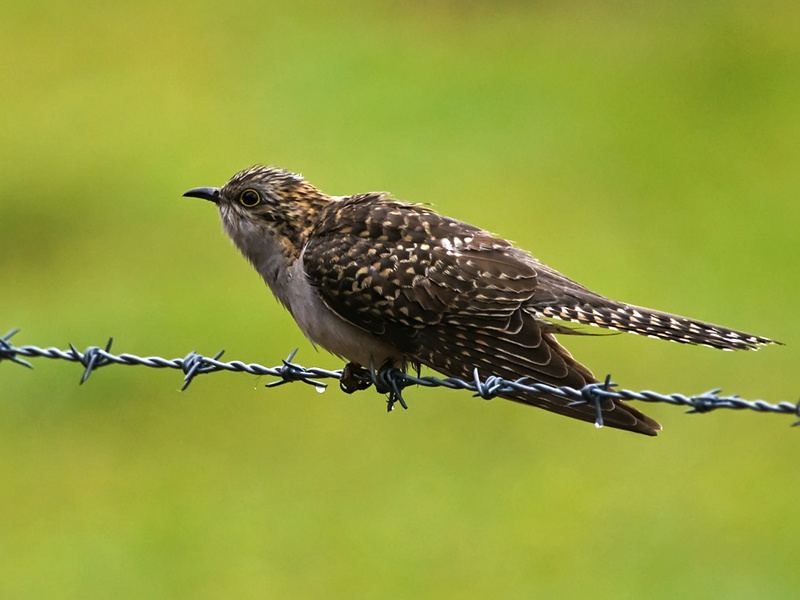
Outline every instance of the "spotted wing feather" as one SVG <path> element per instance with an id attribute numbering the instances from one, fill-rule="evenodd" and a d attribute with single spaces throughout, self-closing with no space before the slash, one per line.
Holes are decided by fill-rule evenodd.
<path id="1" fill-rule="evenodd" d="M 324 211 L 303 253 L 307 275 L 329 307 L 343 318 L 394 345 L 413 360 L 450 376 L 470 378 L 476 367 L 481 375 L 497 375 L 512 380 L 524 377 L 531 381 L 579 388 L 596 381 L 589 370 L 573 359 L 550 332 L 549 325 L 529 305 L 540 286 L 538 263 L 526 253 L 476 227 L 441 216 L 423 207 L 401 203 L 374 194 L 345 198 Z M 659 424 L 625 403 L 608 401 L 604 407 L 605 424 L 655 436 Z M 587 405 L 569 406 L 569 400 L 550 394 L 510 393 L 507 398 L 586 421 L 596 420 L 595 408 Z"/>

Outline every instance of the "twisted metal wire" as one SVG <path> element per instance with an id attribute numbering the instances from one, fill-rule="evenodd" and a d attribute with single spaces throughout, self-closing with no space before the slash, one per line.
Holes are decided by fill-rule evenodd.
<path id="1" fill-rule="evenodd" d="M 705 413 L 720 409 L 747 410 L 770 413 L 790 414 L 800 417 L 800 402 L 794 403 L 785 401 L 774 404 L 761 400 L 747 401 L 737 395 L 719 396 L 721 389 L 714 389 L 693 397 L 677 393 L 665 395 L 650 391 L 634 391 L 616 388 L 609 375 L 603 383 L 593 383 L 579 389 L 538 383 L 525 383 L 525 378 L 512 381 L 492 375 L 482 378 L 476 368 L 471 380 L 415 376 L 395 368 L 376 370 L 371 366 L 366 375 L 357 375 L 364 387 L 374 384 L 379 392 L 388 394 L 388 411 L 397 403 L 407 408 L 401 392 L 410 385 L 469 390 L 476 396 L 488 400 L 510 391 L 545 392 L 573 400 L 571 404 L 594 404 L 597 408 L 597 427 L 603 426 L 601 404 L 606 399 L 663 403 L 689 407 L 688 413 Z M 20 357 L 32 358 L 39 357 L 79 362 L 84 368 L 79 384 L 85 383 L 91 374 L 99 368 L 114 364 L 176 369 L 184 372 L 182 391 L 186 389 L 198 375 L 221 371 L 242 372 L 257 375 L 267 375 L 279 378 L 265 386 L 272 387 L 298 381 L 323 389 L 328 386 L 321 379 L 341 379 L 343 370 L 332 371 L 315 367 L 307 368 L 293 362 L 297 348 L 276 367 L 266 367 L 259 364 L 239 361 L 221 362 L 224 350 L 209 358 L 192 351 L 183 358 L 142 357 L 125 353 L 117 355 L 110 353 L 113 338 L 109 339 L 105 347 L 90 346 L 83 353 L 69 343 L 69 350 L 62 350 L 54 347 L 42 348 L 30 345 L 17 347 L 8 340 L 20 330 L 14 328 L 0 339 L 0 362 L 7 360 L 32 369 L 32 364 Z M 791 425 L 800 425 L 800 419 Z"/>

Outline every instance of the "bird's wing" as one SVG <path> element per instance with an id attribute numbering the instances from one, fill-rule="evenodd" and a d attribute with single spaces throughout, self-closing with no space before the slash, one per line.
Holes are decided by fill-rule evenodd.
<path id="1" fill-rule="evenodd" d="M 538 264 L 529 255 L 483 230 L 437 214 L 424 207 L 396 202 L 374 194 L 344 198 L 323 214 L 302 254 L 306 273 L 327 305 L 341 317 L 400 349 L 409 357 L 449 376 L 470 378 L 476 367 L 482 375 L 497 375 L 510 380 L 525 377 L 532 381 L 578 388 L 595 381 L 590 371 L 576 361 L 554 338 L 547 322 L 526 306 L 539 288 Z M 595 421 L 595 407 L 569 405 L 569 400 L 554 395 L 510 394 L 507 398 L 584 420 Z M 650 434 L 660 427 L 656 422 L 623 403 L 609 403 L 603 418 L 608 425 Z"/>

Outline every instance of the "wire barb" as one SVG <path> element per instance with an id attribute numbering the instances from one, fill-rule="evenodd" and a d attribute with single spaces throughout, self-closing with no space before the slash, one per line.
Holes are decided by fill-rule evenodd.
<path id="1" fill-rule="evenodd" d="M 88 347 L 82 355 L 70 342 L 69 346 L 76 361 L 81 363 L 85 369 L 79 383 L 79 386 L 86 382 L 93 371 L 112 362 L 109 358 L 110 349 L 114 339 L 110 337 L 104 352 L 99 347 L 93 346 Z"/>
<path id="2" fill-rule="evenodd" d="M 184 358 L 181 365 L 184 372 L 184 384 L 180 391 L 185 391 L 197 375 L 214 372 L 221 370 L 215 363 L 224 353 L 224 350 L 220 350 L 211 360 L 192 351 Z"/>
<path id="3" fill-rule="evenodd" d="M 0 340 L 0 362 L 5 359 L 24 366 L 31 369 L 34 367 L 27 361 L 17 358 L 17 349 L 8 341 L 11 337 L 20 331 L 19 328 L 14 328 L 5 334 Z"/>
<path id="4" fill-rule="evenodd" d="M 602 412 L 602 402 L 611 396 L 603 393 L 609 391 L 612 386 L 617 386 L 611 380 L 611 376 L 607 375 L 603 383 L 595 383 L 589 384 L 580 390 L 582 399 L 568 403 L 568 406 L 572 406 L 584 404 L 593 404 L 596 411 L 595 425 L 598 429 L 604 427 L 604 422 Z"/>
<path id="5" fill-rule="evenodd" d="M 299 381 L 309 384 L 317 388 L 325 389 L 328 385 L 310 378 L 307 370 L 300 365 L 291 362 L 298 351 L 296 347 L 283 362 L 283 366 L 277 368 L 277 375 L 281 377 L 281 380 L 266 384 L 266 387 L 276 387 L 283 384 Z"/>
<path id="6" fill-rule="evenodd" d="M 413 383 L 406 377 L 406 373 L 399 369 L 392 367 L 378 370 L 371 369 L 373 382 L 378 393 L 388 393 L 387 406 L 387 411 L 390 412 L 394 409 L 394 404 L 399 403 L 403 409 L 409 409 L 402 395 L 402 390 Z"/>
<path id="7" fill-rule="evenodd" d="M 110 338 L 105 348 L 90 346 L 82 353 L 69 343 L 69 350 L 31 346 L 16 347 L 10 340 L 20 329 L 13 329 L 0 338 L 0 362 L 6 360 L 33 369 L 31 363 L 19 357 L 40 357 L 80 363 L 85 368 L 79 383 L 84 383 L 96 369 L 113 364 L 183 370 L 185 391 L 197 375 L 221 371 L 243 372 L 259 376 L 268 375 L 280 378 L 267 384 L 268 388 L 299 381 L 323 390 L 327 385 L 319 379 L 334 379 L 353 378 L 349 385 L 342 386 L 347 393 L 374 385 L 378 391 L 388 395 L 387 405 L 390 412 L 398 402 L 404 409 L 408 407 L 403 396 L 403 390 L 410 385 L 469 390 L 474 396 L 489 400 L 501 394 L 516 391 L 555 394 L 571 400 L 571 404 L 593 404 L 597 410 L 596 426 L 603 427 L 602 404 L 608 400 L 656 402 L 688 407 L 687 413 L 705 413 L 720 409 L 749 410 L 765 413 L 789 414 L 799 418 L 791 426 L 800 426 L 800 401 L 771 404 L 761 400 L 747 401 L 737 395 L 720 396 L 721 389 L 714 389 L 696 396 L 677 394 L 664 395 L 649 391 L 638 392 L 617 388 L 608 375 L 604 382 L 590 384 L 580 389 L 553 386 L 542 383 L 525 383 L 526 379 L 508 380 L 492 375 L 482 378 L 476 368 L 471 379 L 424 377 L 415 376 L 396 368 L 376 369 L 372 364 L 367 372 L 348 372 L 348 368 L 332 371 L 319 368 L 306 368 L 293 362 L 297 348 L 280 365 L 272 368 L 253 363 L 248 364 L 240 361 L 219 362 L 224 351 L 219 352 L 211 359 L 192 351 L 184 358 L 141 357 L 130 354 L 113 355 L 110 350 L 114 338 Z"/>
<path id="8" fill-rule="evenodd" d="M 478 368 L 475 368 L 473 372 L 473 379 L 472 383 L 475 385 L 475 393 L 472 397 L 479 397 L 485 400 L 491 400 L 504 391 L 505 380 L 499 377 L 490 374 L 485 380 L 481 380 Z M 524 378 L 516 381 L 522 382 Z"/>

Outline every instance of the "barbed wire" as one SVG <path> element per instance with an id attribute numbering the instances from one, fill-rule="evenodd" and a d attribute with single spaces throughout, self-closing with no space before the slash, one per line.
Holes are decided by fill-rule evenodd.
<path id="1" fill-rule="evenodd" d="M 209 358 L 192 351 L 183 358 L 167 359 L 155 356 L 142 357 L 126 353 L 117 355 L 111 353 L 112 337 L 103 348 L 91 345 L 83 353 L 69 343 L 69 351 L 51 347 L 45 348 L 29 345 L 17 347 L 9 341 L 20 329 L 12 329 L 0 339 L 0 362 L 6 360 L 32 369 L 30 362 L 20 357 L 57 359 L 80 363 L 84 368 L 79 384 L 85 383 L 93 372 L 102 367 L 114 364 L 155 368 L 169 368 L 183 371 L 184 375 L 182 390 L 186 390 L 198 375 L 222 371 L 241 372 L 261 376 L 266 375 L 280 378 L 265 385 L 271 387 L 299 381 L 323 390 L 327 385 L 320 379 L 338 379 L 344 390 L 365 389 L 373 384 L 379 392 L 388 394 L 388 410 L 392 410 L 396 403 L 407 409 L 402 393 L 406 387 L 413 385 L 466 390 L 486 400 L 514 391 L 554 394 L 573 401 L 569 404 L 593 404 L 597 409 L 597 426 L 603 426 L 601 403 L 608 399 L 670 404 L 689 407 L 688 413 L 705 413 L 720 409 L 749 410 L 765 413 L 791 414 L 800 417 L 800 402 L 794 403 L 785 401 L 774 404 L 761 400 L 745 400 L 736 395 L 720 396 L 721 389 L 714 389 L 695 396 L 618 389 L 608 376 L 603 383 L 593 383 L 579 389 L 538 383 L 525 383 L 526 377 L 513 381 L 492 375 L 481 377 L 476 368 L 472 380 L 415 376 L 395 368 L 376 370 L 372 368 L 355 373 L 344 370 L 328 370 L 315 367 L 307 368 L 293 362 L 297 348 L 279 366 L 271 367 L 239 361 L 221 362 L 224 350 Z M 343 376 L 355 380 L 357 387 L 345 387 Z M 791 425 L 800 425 L 800 419 Z"/>

